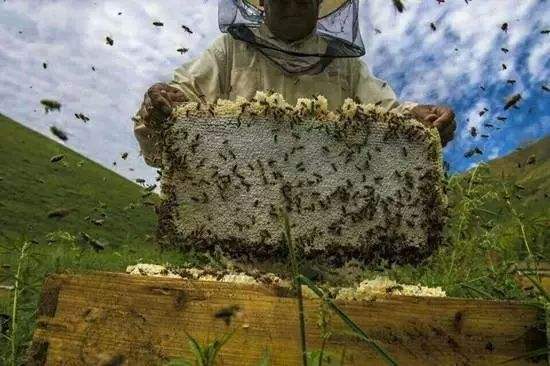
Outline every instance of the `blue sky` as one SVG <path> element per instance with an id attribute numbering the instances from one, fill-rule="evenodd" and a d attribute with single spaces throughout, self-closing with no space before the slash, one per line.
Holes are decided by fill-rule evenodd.
<path id="1" fill-rule="evenodd" d="M 175 68 L 199 54 L 220 34 L 217 25 L 217 0 L 111 1 L 47 0 L 41 1 L 8 0 L 0 3 L 0 112 L 52 138 L 49 127 L 54 124 L 70 134 L 66 145 L 131 179 L 141 177 L 153 182 L 156 171 L 144 164 L 134 137 L 130 118 L 137 108 L 147 87 L 156 82 L 169 80 Z M 550 87 L 550 35 L 540 32 L 550 28 L 550 7 L 546 0 L 470 0 L 468 4 L 463 0 L 405 0 L 407 10 L 401 14 L 396 12 L 389 0 L 361 1 L 361 28 L 368 52 L 363 59 L 377 76 L 388 81 L 402 100 L 447 104 L 456 110 L 458 126 L 455 138 L 444 151 L 453 171 L 462 171 L 482 161 L 504 155 L 523 144 L 550 134 L 550 93 L 542 89 L 543 84 Z M 61 111 L 45 114 L 39 102 L 43 98 L 58 99 L 63 105 Z M 506 98 L 518 92 L 523 96 L 518 109 L 503 110 Z M 466 160 L 464 153 L 476 145 L 484 154 Z M 86 124 L 74 117 L 74 113 L 83 113 L 91 118 Z M 469 131 L 472 126 L 480 130 L 477 137 L 471 137 Z M 105 44 L 106 35 L 115 39 L 112 47 Z M 182 56 L 176 50 L 182 46 L 190 51 Z M 195 32 L 189 35 L 181 27 L 183 23 Z M 153 27 L 153 21 L 163 21 L 164 27 Z M 127 161 L 120 158 L 122 152 L 129 152 Z M 507 117 L 506 122 L 496 121 L 497 116 Z M 508 22 L 508 31 L 504 32 L 500 26 Z M 478 114 L 484 108 L 489 109 L 482 117 Z M 508 79 L 517 80 L 514 84 L 506 83 Z M 436 32 L 429 27 L 433 21 Z M 484 127 L 485 122 L 496 127 Z"/>

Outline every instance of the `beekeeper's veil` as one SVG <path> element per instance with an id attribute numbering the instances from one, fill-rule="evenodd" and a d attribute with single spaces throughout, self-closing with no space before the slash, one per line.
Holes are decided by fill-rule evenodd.
<path id="1" fill-rule="evenodd" d="M 358 22 L 358 0 L 322 0 L 319 7 L 320 10 L 316 28 L 313 33 L 305 39 L 289 43 L 274 37 L 264 23 L 264 11 L 259 5 L 259 0 L 219 0 L 219 22 L 220 30 L 231 34 L 234 38 L 251 44 L 285 71 L 292 74 L 315 74 L 321 72 L 334 58 L 349 57 L 360 57 L 365 53 Z"/>

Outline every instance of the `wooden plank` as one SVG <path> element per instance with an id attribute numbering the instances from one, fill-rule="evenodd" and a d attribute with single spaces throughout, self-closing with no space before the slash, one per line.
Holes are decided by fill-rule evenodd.
<path id="1" fill-rule="evenodd" d="M 32 365 L 71 365 L 104 364 L 116 357 L 125 359 L 128 365 L 156 365 L 174 357 L 191 357 L 186 331 L 203 343 L 231 329 L 237 330 L 221 351 L 220 365 L 257 365 L 265 348 L 269 349 L 273 365 L 298 365 L 300 361 L 297 307 L 294 299 L 281 289 L 265 286 L 193 281 L 167 278 L 133 276 L 120 273 L 95 272 L 84 275 L 53 275 L 46 280 L 31 352 L 34 357 Z M 543 310 L 516 302 L 461 299 L 388 296 L 374 301 L 354 302 L 339 302 L 344 311 L 403 365 L 493 365 L 544 346 L 546 342 Z M 345 349 L 345 365 L 384 365 L 383 361 L 367 346 L 349 333 L 341 321 L 332 315 L 329 324 L 334 333 L 326 348 L 338 355 Z M 307 299 L 305 305 L 308 349 L 312 350 L 321 348 L 320 330 L 318 325 L 320 304 L 319 300 Z M 233 305 L 239 306 L 242 310 L 229 326 L 213 315 L 221 309 Z M 508 365 L 532 364 L 523 359 Z"/>

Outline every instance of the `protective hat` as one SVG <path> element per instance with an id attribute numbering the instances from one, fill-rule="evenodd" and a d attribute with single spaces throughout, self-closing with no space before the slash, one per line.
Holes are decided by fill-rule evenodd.
<path id="1" fill-rule="evenodd" d="M 359 0 L 323 0 L 320 5 L 320 10 L 316 28 L 307 41 L 302 42 L 298 41 L 289 43 L 275 38 L 264 23 L 264 11 L 259 5 L 259 0 L 219 0 L 219 11 L 218 16 L 220 31 L 231 34 L 234 38 L 248 43 L 274 62 L 287 73 L 294 74 L 315 74 L 321 72 L 334 58 L 351 57 L 359 57 L 364 55 L 365 51 L 358 25 Z"/>
<path id="2" fill-rule="evenodd" d="M 346 0 L 322 0 L 319 9 L 319 18 L 322 18 L 332 13 L 349 1 Z M 248 3 L 258 9 L 261 9 L 260 4 L 260 0 L 244 0 Z"/>

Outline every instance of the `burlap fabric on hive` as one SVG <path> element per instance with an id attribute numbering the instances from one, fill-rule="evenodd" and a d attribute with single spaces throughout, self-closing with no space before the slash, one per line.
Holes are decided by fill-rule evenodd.
<path id="1" fill-rule="evenodd" d="M 304 256 L 332 264 L 340 264 L 352 258 L 370 262 L 381 258 L 400 263 L 414 263 L 428 256 L 441 244 L 446 205 L 442 179 L 441 146 L 436 129 L 427 129 L 418 122 L 371 105 L 358 105 L 349 99 L 337 113 L 328 111 L 324 97 L 298 100 L 297 106 L 290 106 L 277 94 L 269 95 L 259 92 L 252 101 L 240 99 L 234 102 L 220 100 L 214 105 L 186 104 L 176 110 L 170 121 L 162 125 L 163 142 L 162 205 L 158 208 L 159 218 L 158 238 L 162 246 L 188 248 L 203 251 L 218 249 L 229 256 L 241 259 L 285 261 L 286 253 L 279 216 L 279 208 L 284 207 L 289 213 L 293 235 Z"/>

